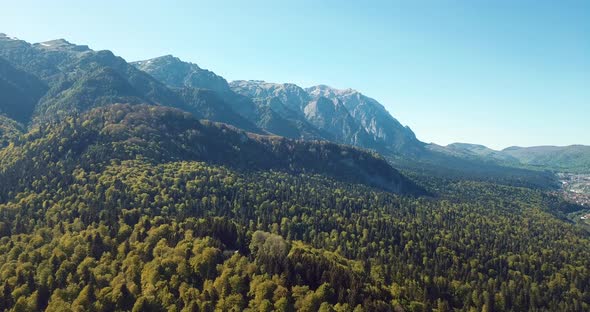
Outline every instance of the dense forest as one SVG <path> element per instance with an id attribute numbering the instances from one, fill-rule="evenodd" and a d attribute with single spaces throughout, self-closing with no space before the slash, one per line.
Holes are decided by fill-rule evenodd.
<path id="1" fill-rule="evenodd" d="M 416 175 L 414 179 L 428 189 L 427 196 L 397 195 L 368 180 L 330 173 L 340 168 L 316 155 L 317 166 L 304 166 L 295 156 L 288 164 L 272 165 L 281 149 L 260 136 L 247 139 L 231 128 L 204 123 L 196 124 L 188 116 L 166 108 L 119 105 L 68 118 L 64 123 L 35 127 L 25 134 L 13 136 L 0 153 L 0 309 L 15 311 L 275 311 L 583 311 L 590 309 L 590 240 L 587 232 L 561 217 L 576 208 L 539 190 L 473 181 L 447 181 Z M 202 133 L 224 135 L 224 142 L 231 145 L 206 143 L 209 135 L 194 140 L 178 135 L 186 124 Z M 260 160 L 247 163 L 232 160 L 232 147 L 246 152 L 249 145 Z M 330 150 L 330 145 L 306 143 L 305 148 L 324 148 L 331 156 L 353 153 L 355 149 Z M 382 163 L 359 151 L 356 168 L 363 168 L 362 160 L 372 162 L 367 168 Z M 300 143 L 284 141 L 309 162 L 311 155 L 297 148 Z M 226 161 L 214 163 L 207 155 Z"/>

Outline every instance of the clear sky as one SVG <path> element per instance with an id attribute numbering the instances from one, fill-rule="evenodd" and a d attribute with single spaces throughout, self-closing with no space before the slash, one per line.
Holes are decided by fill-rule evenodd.
<path id="1" fill-rule="evenodd" d="M 228 79 L 255 79 L 273 82 L 293 82 L 305 87 L 323 83 L 338 88 L 354 88 L 378 100 L 402 123 L 410 126 L 421 140 L 441 144 L 456 142 L 480 143 L 495 148 L 511 146 L 590 144 L 590 1 L 497 0 L 365 1 L 255 1 L 110 1 L 63 1 L 12 1 L 0 0 L 0 32 L 32 42 L 61 38 L 96 49 L 108 49 L 130 61 L 170 54 L 212 70 Z"/>

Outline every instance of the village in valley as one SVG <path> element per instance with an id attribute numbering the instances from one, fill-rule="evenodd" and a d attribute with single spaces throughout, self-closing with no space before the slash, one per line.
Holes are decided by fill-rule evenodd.
<path id="1" fill-rule="evenodd" d="M 590 174 L 557 173 L 562 185 L 562 194 L 565 199 L 576 204 L 588 207 L 589 210 L 584 214 L 579 218 L 590 224 Z"/>

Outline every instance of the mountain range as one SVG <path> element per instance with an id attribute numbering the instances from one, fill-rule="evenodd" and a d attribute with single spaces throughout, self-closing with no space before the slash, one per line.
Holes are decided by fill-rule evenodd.
<path id="1" fill-rule="evenodd" d="M 551 170 L 557 172 L 590 173 L 590 146 L 579 145 L 563 146 L 559 146 L 509 147 L 499 151 L 491 149 L 482 145 L 462 143 L 454 143 L 446 146 L 441 146 L 432 144 L 427 147 L 433 150 L 451 155 L 468 159 L 477 159 L 485 161 L 490 161 L 509 166 L 535 169 L 538 170 Z"/>
<path id="2" fill-rule="evenodd" d="M 62 39 L 32 44 L 0 34 L 0 85 L 1 95 L 0 110 L 4 115 L 0 135 L 4 138 L 14 136 L 15 130 L 55 121 L 114 103 L 159 105 L 180 109 L 191 113 L 197 118 L 220 122 L 260 135 L 276 135 L 295 140 L 322 141 L 351 145 L 377 152 L 399 169 L 448 175 L 454 171 L 460 175 L 469 174 L 482 179 L 504 180 L 512 184 L 524 181 L 548 185 L 550 179 L 544 172 L 527 170 L 582 170 L 586 169 L 587 149 L 580 147 L 573 154 L 567 149 L 552 149 L 549 157 L 545 149 L 522 149 L 517 152 L 513 149 L 497 152 L 473 145 L 457 144 L 443 147 L 419 141 L 411 129 L 398 121 L 378 101 L 352 89 L 336 89 L 323 85 L 303 88 L 291 83 L 271 83 L 255 80 L 228 81 L 213 72 L 170 55 L 130 63 L 108 51 L 95 51 L 84 45 L 76 45 Z"/>
<path id="3" fill-rule="evenodd" d="M 300 141 L 308 136 L 321 139 L 320 131 L 304 119 L 286 119 L 272 109 L 232 90 L 224 79 L 195 65 L 183 63 L 172 57 L 164 57 L 153 61 L 134 64 L 156 64 L 173 62 L 185 79 L 175 77 L 176 72 L 168 76 L 171 85 L 167 85 L 145 71 L 139 69 L 108 51 L 97 51 L 62 40 L 56 40 L 35 44 L 0 36 L 1 80 L 6 87 L 5 99 L 0 106 L 4 115 L 1 119 L 0 135 L 5 146 L 9 141 L 24 146 L 38 139 L 39 134 L 61 137 L 62 143 L 76 145 L 67 155 L 79 157 L 89 151 L 104 150 L 97 147 L 93 137 L 78 141 L 76 136 L 70 138 L 67 133 L 51 134 L 51 130 L 70 118 L 87 118 L 98 115 L 97 120 L 105 120 L 104 114 L 112 114 L 111 110 L 100 110 L 116 103 L 137 106 L 136 121 L 108 127 L 92 135 L 107 140 L 98 146 L 113 145 L 125 135 L 125 142 L 141 143 L 134 155 L 150 144 L 148 138 L 140 136 L 149 124 L 137 116 L 154 114 L 152 108 L 165 107 L 188 112 L 194 117 L 224 123 L 232 126 L 195 137 L 209 139 L 204 141 L 181 141 L 166 134 L 172 141 L 169 149 L 160 151 L 174 154 L 171 159 L 222 160 L 224 165 L 234 166 L 238 160 L 242 167 L 314 172 L 326 174 L 331 170 L 336 178 L 365 183 L 395 192 L 406 193 L 421 193 L 420 188 L 399 173 L 377 154 L 323 141 Z M 156 122 L 169 129 L 176 129 L 183 119 L 163 118 Z M 236 134 L 233 127 L 245 130 L 258 137 L 255 141 Z M 99 136 L 100 134 L 117 128 L 116 136 Z M 168 146 L 165 140 L 151 143 L 151 145 Z M 200 125 L 193 120 L 192 131 L 198 131 Z M 86 133 L 91 130 L 81 127 L 78 133 Z M 123 114 L 124 109 L 118 108 L 117 113 Z M 163 111 L 163 116 L 175 113 Z M 56 158 L 64 157 L 58 153 Z"/>

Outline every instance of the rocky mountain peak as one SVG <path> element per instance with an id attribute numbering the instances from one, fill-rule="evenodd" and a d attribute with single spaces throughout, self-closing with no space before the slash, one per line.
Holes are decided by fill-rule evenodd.
<path id="1" fill-rule="evenodd" d="M 4 33 L 0 33 L 0 40 L 21 40 L 15 37 L 11 37 Z"/>
<path id="2" fill-rule="evenodd" d="M 305 89 L 311 96 L 316 97 L 322 96 L 327 97 L 334 97 L 354 95 L 359 96 L 361 95 L 360 92 L 350 88 L 344 89 L 338 89 L 325 85 L 316 85 L 318 86 L 313 86 Z"/>
<path id="3" fill-rule="evenodd" d="M 73 44 L 68 41 L 64 39 L 54 39 L 56 40 L 51 40 L 34 44 L 34 47 L 43 49 L 48 50 L 66 50 L 82 52 L 86 51 L 90 51 L 90 48 L 86 45 L 79 45 Z"/>
<path id="4" fill-rule="evenodd" d="M 207 89 L 220 92 L 229 92 L 230 90 L 228 83 L 225 79 L 208 70 L 204 69 L 193 63 L 183 61 L 172 55 L 166 55 L 155 58 L 130 63 L 141 70 L 146 72 L 167 85 L 178 88 L 189 87 Z"/>
<path id="5" fill-rule="evenodd" d="M 180 58 L 174 56 L 174 55 L 169 54 L 165 55 L 146 60 L 139 61 L 132 63 L 138 66 L 173 66 L 171 65 L 190 68 L 201 69 L 197 64 L 182 61 Z"/>

